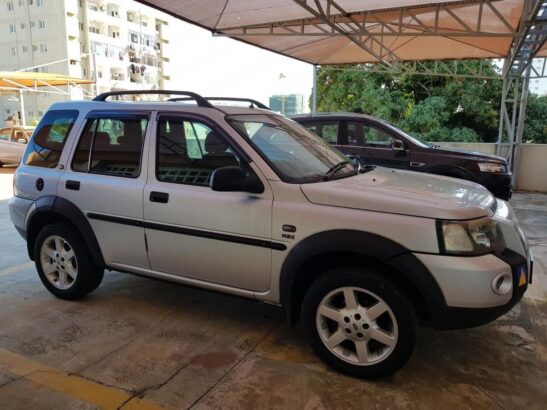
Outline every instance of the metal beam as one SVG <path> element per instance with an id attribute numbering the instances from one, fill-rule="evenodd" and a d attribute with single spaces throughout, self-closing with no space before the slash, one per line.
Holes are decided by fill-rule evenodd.
<path id="1" fill-rule="evenodd" d="M 332 0 L 325 0 L 328 12 L 328 22 L 318 15 L 317 11 L 322 9 L 320 5 L 315 9 L 308 5 L 306 0 L 295 0 L 295 2 L 309 12 L 313 17 L 258 24 L 245 25 L 219 28 L 215 28 L 215 35 L 237 37 L 241 38 L 261 36 L 272 37 L 280 36 L 327 37 L 347 36 L 348 32 L 356 35 L 363 33 L 370 37 L 411 37 L 416 36 L 423 37 L 434 36 L 457 37 L 507 37 L 514 38 L 517 34 L 515 30 L 490 0 L 478 0 L 471 5 L 477 5 L 478 9 L 473 21 L 465 21 L 461 18 L 446 4 L 418 6 L 413 8 L 402 7 L 362 12 L 346 12 Z M 492 11 L 502 24 L 503 29 L 495 32 L 481 31 L 484 5 Z M 333 31 L 328 33 L 318 28 L 324 25 L 331 27 L 345 24 L 354 24 L 353 31 L 346 29 L 342 32 Z M 444 13 L 443 20 L 450 18 L 448 26 L 460 25 L 460 29 L 449 29 L 440 25 L 439 13 Z M 433 24 L 425 24 L 419 16 L 425 13 L 436 13 Z M 381 16 L 387 12 L 398 16 L 391 20 L 385 20 Z"/>

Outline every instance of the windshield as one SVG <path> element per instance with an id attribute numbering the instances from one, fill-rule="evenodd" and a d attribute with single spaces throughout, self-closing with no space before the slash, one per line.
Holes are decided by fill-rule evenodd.
<path id="1" fill-rule="evenodd" d="M 279 115 L 255 114 L 248 115 L 232 115 L 227 117 L 227 121 L 244 137 L 248 140 L 259 153 L 270 165 L 283 181 L 291 183 L 303 183 L 316 182 L 328 179 L 334 179 L 333 168 L 337 179 L 357 174 L 354 167 L 344 155 L 295 122 Z"/>

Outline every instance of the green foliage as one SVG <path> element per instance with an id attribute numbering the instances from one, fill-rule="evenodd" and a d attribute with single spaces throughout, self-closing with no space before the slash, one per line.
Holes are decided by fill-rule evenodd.
<path id="1" fill-rule="evenodd" d="M 528 99 L 525 127 L 523 133 L 523 141 L 528 142 L 543 143 L 547 143 L 547 96 L 542 96 L 530 95 Z"/>
<path id="2" fill-rule="evenodd" d="M 502 81 L 453 77 L 364 72 L 357 66 L 336 66 L 319 70 L 317 78 L 318 111 L 347 111 L 367 114 L 384 119 L 420 138 L 430 141 L 493 142 L 497 140 L 502 87 Z M 530 97 L 524 139 L 539 142 L 547 142 L 545 118 L 547 118 L 547 102 L 545 97 Z M 483 74 L 494 73 L 494 67 L 483 64 L 481 68 Z M 468 61 L 468 65 L 478 73 L 479 61 Z M 424 62 L 423 65 L 432 67 L 435 62 Z"/>

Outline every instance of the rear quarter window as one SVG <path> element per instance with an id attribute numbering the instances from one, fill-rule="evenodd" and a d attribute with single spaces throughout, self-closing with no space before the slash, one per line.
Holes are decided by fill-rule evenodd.
<path id="1" fill-rule="evenodd" d="M 53 110 L 46 113 L 35 130 L 33 137 L 29 143 L 22 162 L 26 165 L 50 168 L 55 168 L 58 164 L 66 139 L 70 132 L 79 114 L 78 110 Z"/>

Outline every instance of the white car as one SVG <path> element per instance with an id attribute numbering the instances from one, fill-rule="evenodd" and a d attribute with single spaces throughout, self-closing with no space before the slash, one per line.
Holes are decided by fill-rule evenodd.
<path id="1" fill-rule="evenodd" d="M 251 103 L 249 108 L 216 105 L 194 93 L 176 92 L 195 99 L 195 106 L 176 99 L 165 102 L 113 102 L 106 99 L 133 91 L 105 93 L 91 101 L 55 103 L 42 119 L 15 174 L 15 195 L 10 201 L 10 214 L 15 227 L 28 242 L 28 251 L 46 288 L 57 297 L 68 299 L 81 298 L 99 286 L 105 269 L 132 273 L 246 297 L 282 306 L 291 324 L 301 319 L 314 351 L 332 367 L 355 377 L 378 378 L 395 372 L 407 362 L 415 346 L 419 321 L 444 330 L 485 324 L 510 310 L 522 297 L 532 277 L 532 260 L 527 241 L 508 202 L 497 200 L 481 185 L 447 177 L 374 167 L 357 169 L 346 157 L 295 122 Z"/>
<path id="2" fill-rule="evenodd" d="M 14 164 L 19 164 L 26 148 L 26 145 L 32 134 L 34 127 L 27 127 L 15 126 L 13 127 L 8 127 L 0 129 L 0 166 Z"/>

